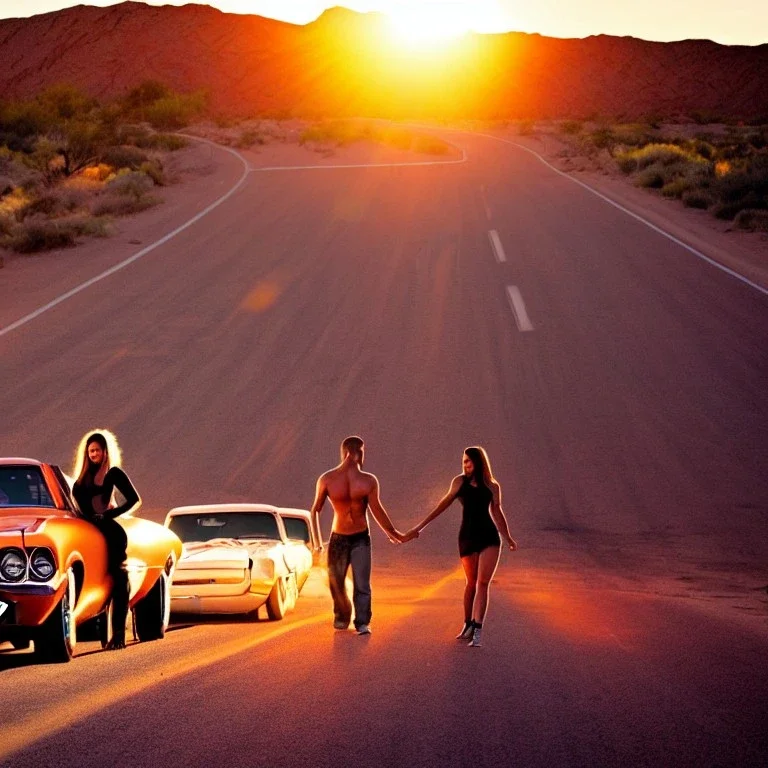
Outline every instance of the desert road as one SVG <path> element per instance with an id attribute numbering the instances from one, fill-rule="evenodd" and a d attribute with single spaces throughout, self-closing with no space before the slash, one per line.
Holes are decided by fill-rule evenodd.
<path id="1" fill-rule="evenodd" d="M 334 632 L 323 572 L 314 572 L 295 611 L 282 622 L 178 618 L 165 639 L 110 653 L 83 642 L 70 665 L 36 665 L 30 654 L 0 648 L 0 766 L 437 766 L 761 766 L 768 757 L 768 536 L 768 295 L 713 267 L 514 147 L 477 136 L 451 134 L 466 152 L 465 162 L 417 166 L 245 172 L 238 158 L 221 153 L 237 188 L 225 202 L 141 258 L 0 337 L 0 455 L 27 455 L 69 466 L 77 440 L 90 427 L 110 427 L 120 438 L 125 467 L 144 499 L 143 515 L 159 521 L 172 505 L 221 501 L 254 501 L 309 507 L 317 475 L 337 462 L 340 439 L 355 432 L 366 439 L 367 468 L 379 476 L 384 504 L 402 530 L 422 519 L 459 471 L 463 447 L 478 443 L 488 450 L 519 552 L 504 551 L 492 590 L 483 648 L 471 649 L 453 639 L 462 622 L 457 503 L 412 543 L 396 547 L 374 529 L 373 635 Z"/>

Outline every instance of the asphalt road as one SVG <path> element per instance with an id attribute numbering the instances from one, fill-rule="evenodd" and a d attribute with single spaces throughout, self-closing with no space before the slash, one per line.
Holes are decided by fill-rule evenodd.
<path id="1" fill-rule="evenodd" d="M 253 173 L 228 201 L 143 259 L 0 338 L 0 455 L 30 455 L 69 465 L 77 439 L 90 427 L 107 426 L 119 435 L 126 468 L 145 500 L 144 514 L 158 520 L 171 505 L 229 500 L 309 507 L 316 475 L 335 463 L 341 438 L 355 432 L 366 439 L 368 468 L 380 477 L 384 502 L 402 529 L 424 516 L 460 470 L 462 448 L 480 442 L 489 452 L 519 552 L 504 553 L 492 594 L 483 649 L 468 649 L 452 640 L 462 621 L 456 538 L 459 508 L 451 508 L 415 542 L 398 548 L 375 531 L 373 636 L 334 633 L 322 573 L 313 575 L 295 613 L 280 624 L 209 620 L 177 623 L 165 640 L 106 654 L 85 643 L 69 666 L 35 666 L 28 654 L 0 651 L 0 765 L 453 766 L 755 766 L 765 764 L 768 747 L 767 603 L 768 439 L 768 297 L 710 266 L 512 146 L 464 135 L 465 164 Z"/>

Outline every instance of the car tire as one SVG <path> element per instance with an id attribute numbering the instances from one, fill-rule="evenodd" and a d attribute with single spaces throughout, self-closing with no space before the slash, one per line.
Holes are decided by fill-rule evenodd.
<path id="1" fill-rule="evenodd" d="M 166 573 L 162 572 L 159 578 L 147 594 L 134 608 L 134 618 L 136 633 L 141 642 L 163 639 L 169 622 L 170 602 L 170 581 Z"/>
<path id="2" fill-rule="evenodd" d="M 287 593 L 285 581 L 282 577 L 278 577 L 275 582 L 266 602 L 267 613 L 269 620 L 273 621 L 280 620 L 284 617 L 287 609 Z"/>
<path id="3" fill-rule="evenodd" d="M 64 663 L 72 659 L 76 642 L 76 628 L 73 613 L 75 598 L 75 580 L 73 572 L 71 568 L 67 572 L 66 586 L 61 599 L 52 612 L 41 627 L 35 640 L 35 650 L 37 654 L 43 661 L 55 663 Z"/>

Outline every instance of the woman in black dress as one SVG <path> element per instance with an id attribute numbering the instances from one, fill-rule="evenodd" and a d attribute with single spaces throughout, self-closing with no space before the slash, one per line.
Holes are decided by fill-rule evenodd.
<path id="1" fill-rule="evenodd" d="M 481 634 L 488 603 L 489 587 L 499 561 L 501 537 L 513 552 L 518 546 L 511 536 L 501 504 L 501 488 L 493 477 L 488 456 L 481 446 L 465 448 L 462 461 L 463 473 L 452 480 L 450 489 L 428 516 L 412 530 L 419 532 L 444 511 L 458 498 L 463 506 L 462 522 L 459 532 L 459 552 L 466 579 L 464 598 L 465 624 L 456 639 L 470 640 L 469 646 L 481 646 Z"/>
<path id="2" fill-rule="evenodd" d="M 106 648 L 121 649 L 125 647 L 125 629 L 129 605 L 129 585 L 125 562 L 126 558 L 127 539 L 125 531 L 116 520 L 119 515 L 135 512 L 140 506 L 141 500 L 129 478 L 120 467 L 120 454 L 116 439 L 106 429 L 86 434 L 81 442 L 76 457 L 74 477 L 73 495 L 84 518 L 93 523 L 103 534 L 107 542 L 108 571 L 113 580 L 112 603 L 112 637 Z M 116 507 L 114 502 L 115 488 L 122 495 L 124 502 Z"/>

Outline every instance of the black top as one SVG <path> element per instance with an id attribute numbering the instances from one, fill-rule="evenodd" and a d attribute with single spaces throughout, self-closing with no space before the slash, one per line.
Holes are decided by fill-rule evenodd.
<path id="1" fill-rule="evenodd" d="M 499 534 L 490 514 L 490 505 L 494 496 L 491 491 L 484 483 L 474 487 L 466 476 L 456 496 L 461 501 L 463 509 L 459 538 L 471 538 L 479 536 Z"/>
<path id="2" fill-rule="evenodd" d="M 107 472 L 104 478 L 103 485 L 96 485 L 88 475 L 84 478 L 84 482 L 76 481 L 73 488 L 73 495 L 84 517 L 92 522 L 97 517 L 93 507 L 93 498 L 100 496 L 105 507 L 109 504 L 114 489 L 118 490 L 125 499 L 125 503 L 110 509 L 105 509 L 103 519 L 113 520 L 120 515 L 135 509 L 139 503 L 139 495 L 125 472 L 120 467 L 112 467 Z"/>

